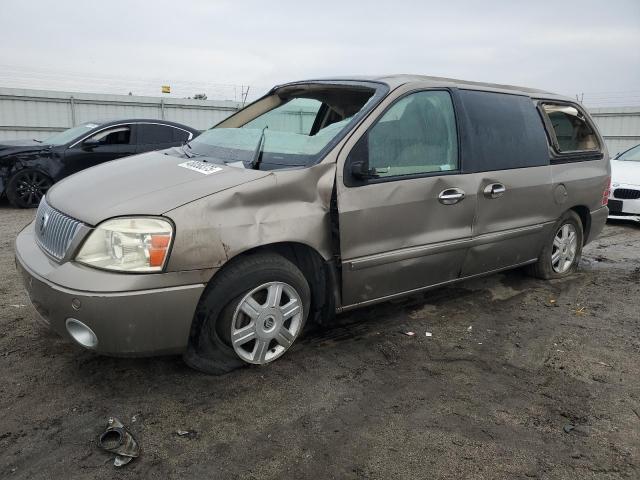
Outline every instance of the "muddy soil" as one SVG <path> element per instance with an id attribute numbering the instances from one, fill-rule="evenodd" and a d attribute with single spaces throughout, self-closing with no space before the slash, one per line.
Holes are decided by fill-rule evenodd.
<path id="1" fill-rule="evenodd" d="M 15 210 L 2 203 L 0 213 L 0 478 L 23 479 L 201 478 L 232 479 L 443 479 L 595 479 L 640 478 L 640 225 L 608 224 L 600 239 L 587 247 L 579 272 L 567 280 L 546 282 L 529 278 L 519 271 L 499 274 L 343 315 L 331 326 L 311 333 L 282 359 L 267 368 L 247 368 L 222 377 L 209 377 L 186 368 L 179 357 L 117 359 L 95 356 L 39 327 L 14 267 L 13 241 L 20 228 L 30 221 L 35 212 Z M 98 449 L 95 441 L 112 414 L 128 425 L 142 446 L 142 456 L 118 471 L 112 464 L 112 456 Z"/>

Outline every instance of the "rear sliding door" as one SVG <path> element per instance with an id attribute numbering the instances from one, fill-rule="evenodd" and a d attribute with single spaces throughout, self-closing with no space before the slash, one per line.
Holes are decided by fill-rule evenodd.
<path id="1" fill-rule="evenodd" d="M 462 272 L 463 277 L 519 265 L 537 259 L 540 253 L 549 228 L 559 217 L 561 208 L 554 198 L 549 146 L 542 119 L 534 101 L 527 96 L 472 90 L 460 90 L 460 96 L 465 112 L 462 120 L 466 135 L 464 163 L 466 171 L 472 172 L 477 179 L 477 212 L 473 227 L 473 244 L 467 253 Z"/>

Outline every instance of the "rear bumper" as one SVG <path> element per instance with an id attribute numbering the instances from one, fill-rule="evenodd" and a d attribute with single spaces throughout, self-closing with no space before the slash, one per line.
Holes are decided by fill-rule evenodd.
<path id="1" fill-rule="evenodd" d="M 33 228 L 29 226 L 19 234 L 16 240 L 16 265 L 21 275 L 30 300 L 46 324 L 63 337 L 72 340 L 66 326 L 67 319 L 76 319 L 90 328 L 97 336 L 97 344 L 91 349 L 101 354 L 120 355 L 148 355 L 183 352 L 186 348 L 194 312 L 205 287 L 205 283 L 165 285 L 172 282 L 181 283 L 185 280 L 178 272 L 152 275 L 139 275 L 132 280 L 130 275 L 112 273 L 75 265 L 56 265 L 37 247 L 33 234 Z M 124 286 L 136 281 L 136 290 L 113 291 L 113 285 L 119 283 Z M 78 275 L 82 278 L 85 288 L 68 287 L 77 282 Z M 109 291 L 95 291 L 105 285 Z M 164 284 L 161 288 L 150 288 L 159 283 Z M 65 267 L 64 275 L 59 275 L 61 268 Z M 56 278 L 56 282 L 50 281 L 52 276 Z M 119 277 L 123 280 L 117 283 Z"/>

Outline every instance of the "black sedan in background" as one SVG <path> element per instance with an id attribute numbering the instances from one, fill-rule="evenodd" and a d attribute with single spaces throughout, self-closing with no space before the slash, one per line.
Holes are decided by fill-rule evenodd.
<path id="1" fill-rule="evenodd" d="M 0 141 L 0 195 L 5 194 L 13 206 L 23 208 L 36 207 L 48 189 L 54 182 L 79 171 L 107 161 L 148 151 L 163 149 L 184 144 L 199 134 L 198 130 L 177 123 L 160 120 L 129 119 L 105 122 L 88 122 L 56 134 L 42 141 L 30 140 Z"/>

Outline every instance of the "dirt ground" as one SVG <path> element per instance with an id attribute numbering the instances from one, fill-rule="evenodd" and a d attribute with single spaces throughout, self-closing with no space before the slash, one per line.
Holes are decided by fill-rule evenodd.
<path id="1" fill-rule="evenodd" d="M 332 327 L 311 333 L 284 358 L 266 368 L 247 368 L 222 377 L 211 377 L 189 370 L 178 357 L 143 359 L 116 359 L 96 356 L 62 340 L 38 325 L 14 267 L 13 240 L 35 212 L 14 210 L 2 202 L 0 214 L 0 478 L 23 479 L 63 478 L 370 479 L 521 479 L 589 479 L 640 478 L 640 224 L 609 223 L 600 239 L 587 247 L 579 273 L 566 280 L 546 282 L 528 278 L 518 271 L 495 275 L 340 316 Z M 142 446 L 142 456 L 118 471 L 112 464 L 112 456 L 96 448 L 96 439 L 112 414 L 128 425 Z M 179 437 L 177 430 L 191 432 Z"/>

